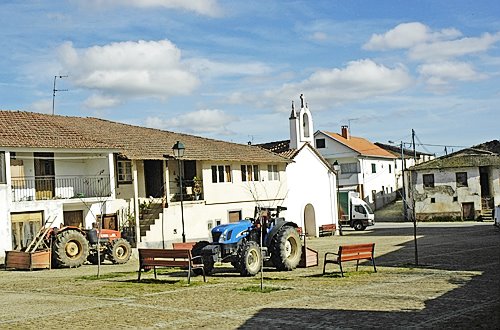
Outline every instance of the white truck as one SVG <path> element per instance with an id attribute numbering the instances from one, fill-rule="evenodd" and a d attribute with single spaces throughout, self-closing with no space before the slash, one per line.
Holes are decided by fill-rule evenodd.
<path id="1" fill-rule="evenodd" d="M 340 217 L 339 221 L 341 226 L 348 225 L 356 230 L 365 230 L 366 227 L 374 225 L 375 221 L 373 212 L 369 205 L 365 201 L 360 198 L 358 193 L 353 191 L 340 191 L 339 194 Z"/>

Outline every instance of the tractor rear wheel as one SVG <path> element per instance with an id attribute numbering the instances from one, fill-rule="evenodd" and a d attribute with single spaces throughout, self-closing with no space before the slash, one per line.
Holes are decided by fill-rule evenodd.
<path id="1" fill-rule="evenodd" d="M 190 252 L 192 252 L 192 256 L 193 258 L 199 256 L 201 256 L 201 260 L 203 263 L 204 267 L 204 271 L 206 275 L 210 274 L 213 271 L 215 262 L 212 256 L 208 256 L 202 255 L 202 249 L 206 246 L 211 244 L 207 241 L 200 241 L 196 243 L 195 244 Z M 201 275 L 202 273 L 201 269 L 194 269 L 194 273 L 197 275 Z M 195 265 L 200 263 L 200 258 L 196 258 L 194 261 Z"/>
<path id="2" fill-rule="evenodd" d="M 56 235 L 54 239 L 52 256 L 53 258 L 53 263 L 55 267 L 79 267 L 86 261 L 89 254 L 89 247 L 88 242 L 82 233 L 76 230 L 67 230 Z"/>
<path id="3" fill-rule="evenodd" d="M 259 246 L 256 242 L 252 241 L 247 241 L 243 246 L 240 251 L 239 260 L 239 266 L 238 268 L 242 276 L 254 276 L 260 271 L 262 262 L 262 255 L 261 250 Z"/>
<path id="4" fill-rule="evenodd" d="M 283 226 L 273 238 L 271 244 L 270 251 L 271 249 L 271 260 L 276 269 L 284 271 L 295 269 L 300 262 L 302 250 L 302 245 L 298 234 L 295 228 L 290 226 Z"/>
<path id="5" fill-rule="evenodd" d="M 130 243 L 126 240 L 122 238 L 120 238 L 115 240 L 110 243 L 110 255 L 111 261 L 115 264 L 123 264 L 127 262 L 130 258 L 132 250 Z"/>

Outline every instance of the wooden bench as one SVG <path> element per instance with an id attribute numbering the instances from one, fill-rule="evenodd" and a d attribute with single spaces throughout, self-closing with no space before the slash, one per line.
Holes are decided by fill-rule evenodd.
<path id="1" fill-rule="evenodd" d="M 138 283 L 141 278 L 141 270 L 149 270 L 153 267 L 155 278 L 157 278 L 156 267 L 188 267 L 188 284 L 190 283 L 191 273 L 194 269 L 201 269 L 202 271 L 204 282 L 206 282 L 204 267 L 201 259 L 199 264 L 192 261 L 201 257 L 192 257 L 190 249 L 138 249 L 139 255 L 139 260 Z"/>
<path id="2" fill-rule="evenodd" d="M 336 225 L 334 224 L 326 224 L 319 227 L 319 236 L 324 236 L 325 234 L 329 234 L 333 236 L 336 230 Z"/>
<path id="3" fill-rule="evenodd" d="M 197 243 L 195 242 L 174 242 L 176 243 L 172 243 L 173 249 L 187 249 L 192 251 L 193 246 Z"/>
<path id="4" fill-rule="evenodd" d="M 374 259 L 374 251 L 375 243 L 365 243 L 367 244 L 362 244 L 344 245 L 339 247 L 338 253 L 329 252 L 325 253 L 324 259 L 323 276 L 325 273 L 326 264 L 330 263 L 339 264 L 342 278 L 343 276 L 342 262 L 348 261 L 352 261 L 356 260 L 356 271 L 358 271 L 359 261 L 362 260 L 371 260 L 375 272 L 377 272 Z M 333 259 L 327 259 L 327 256 L 331 254 L 337 256 Z"/>

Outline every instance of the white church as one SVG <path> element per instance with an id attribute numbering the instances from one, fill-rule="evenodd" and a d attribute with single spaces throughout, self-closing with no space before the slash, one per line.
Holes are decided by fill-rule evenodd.
<path id="1" fill-rule="evenodd" d="M 286 215 L 288 219 L 295 222 L 304 229 L 306 236 L 319 236 L 319 227 L 323 225 L 332 224 L 338 229 L 337 195 L 336 174 L 332 167 L 320 154 L 314 146 L 314 138 L 313 121 L 311 113 L 301 93 L 301 107 L 297 113 L 293 102 L 289 120 L 290 130 L 290 140 L 286 140 L 267 143 L 259 146 L 277 153 L 291 160 L 286 169 L 288 192 L 284 203 L 287 207 Z"/>

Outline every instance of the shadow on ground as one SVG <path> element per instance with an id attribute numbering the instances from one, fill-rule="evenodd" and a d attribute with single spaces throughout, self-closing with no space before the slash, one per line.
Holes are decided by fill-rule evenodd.
<path id="1" fill-rule="evenodd" d="M 404 327 L 427 328 L 447 328 L 468 329 L 473 328 L 498 329 L 500 324 L 500 233 L 493 226 L 449 227 L 428 227 L 418 228 L 418 235 L 422 236 L 417 241 L 419 264 L 435 270 L 452 271 L 475 271 L 480 274 L 465 283 L 454 283 L 460 286 L 434 299 L 426 300 L 423 310 L 399 311 L 394 312 L 349 310 L 349 302 L 347 301 L 344 310 L 328 309 L 263 308 L 242 325 L 240 329 L 271 328 L 398 328 Z M 377 265 L 386 267 L 406 265 L 411 268 L 415 266 L 414 241 L 409 241 L 398 250 L 376 258 Z M 366 232 L 367 236 L 383 236 L 408 235 L 408 228 L 394 229 L 381 229 L 371 232 Z"/>

